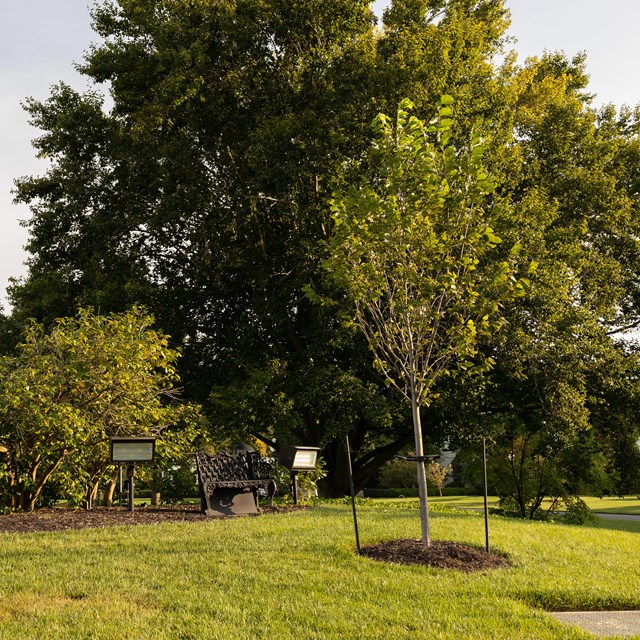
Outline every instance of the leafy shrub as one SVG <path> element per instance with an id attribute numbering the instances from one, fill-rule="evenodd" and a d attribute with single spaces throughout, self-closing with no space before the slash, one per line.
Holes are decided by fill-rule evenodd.
<path id="1" fill-rule="evenodd" d="M 298 472 L 298 503 L 306 503 L 317 495 L 317 482 L 327 475 L 326 467 L 326 463 L 323 458 L 319 457 L 314 470 L 302 471 Z M 277 485 L 277 495 L 286 501 L 293 500 L 292 478 L 290 470 L 284 466 L 277 463 L 273 465 L 273 476 Z"/>
<path id="2" fill-rule="evenodd" d="M 598 519 L 584 501 L 580 498 L 576 496 L 569 496 L 563 499 L 565 507 L 565 514 L 562 518 L 562 522 L 567 524 L 580 525 L 591 524 L 596 523 Z"/>
<path id="3" fill-rule="evenodd" d="M 177 465 L 167 470 L 163 470 L 154 480 L 153 485 L 153 489 L 160 492 L 161 500 L 163 503 L 174 504 L 181 502 L 186 498 L 197 496 L 199 494 L 196 475 L 191 463 L 186 463 L 181 465 Z"/>
<path id="4" fill-rule="evenodd" d="M 528 512 L 523 516 L 519 503 L 511 496 L 501 496 L 498 502 L 498 507 L 490 510 L 491 513 L 503 516 L 521 519 L 525 518 L 537 521 L 551 521 L 551 515 L 548 510 L 537 508 L 535 510 Z"/>
<path id="5" fill-rule="evenodd" d="M 417 488 L 417 475 L 415 462 L 411 462 L 403 460 L 395 459 L 385 463 L 380 472 L 380 485 L 382 489 L 399 488 Z"/>
<path id="6" fill-rule="evenodd" d="M 365 488 L 364 493 L 365 497 L 370 498 L 390 498 L 413 497 L 418 497 L 418 489 L 414 487 L 415 488 Z"/>
<path id="7" fill-rule="evenodd" d="M 50 508 L 54 507 L 56 503 L 64 499 L 63 487 L 57 482 L 51 482 L 45 485 L 40 493 L 36 502 L 36 508 Z"/>
<path id="8" fill-rule="evenodd" d="M 389 461 L 382 467 L 380 477 L 380 485 L 382 489 L 414 489 L 418 488 L 416 462 L 398 459 L 394 459 Z M 435 460 L 425 463 L 425 471 L 427 482 L 430 487 L 438 489 L 439 494 L 442 495 L 442 488 L 447 475 L 451 470 L 451 465 L 444 467 Z M 402 495 L 416 495 L 418 494 L 402 491 Z"/>

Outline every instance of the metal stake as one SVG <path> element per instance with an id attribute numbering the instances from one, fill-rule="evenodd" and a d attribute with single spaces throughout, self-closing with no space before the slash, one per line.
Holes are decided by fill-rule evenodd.
<path id="1" fill-rule="evenodd" d="M 121 462 L 118 466 L 118 472 L 119 494 L 119 506 L 122 507 L 123 505 L 123 469 L 122 464 Z"/>
<path id="2" fill-rule="evenodd" d="M 356 545 L 357 551 L 360 556 L 361 553 L 356 509 L 355 496 L 355 491 L 354 486 L 349 439 L 348 434 L 345 437 L 348 466 L 348 471 L 350 486 L 351 499 L 355 533 Z"/>
<path id="3" fill-rule="evenodd" d="M 485 530 L 485 543 L 487 554 L 489 551 L 489 535 L 488 512 L 488 490 L 487 471 L 486 440 L 484 436 L 482 439 L 483 473 L 483 484 L 484 508 Z"/>
<path id="4" fill-rule="evenodd" d="M 128 466 L 127 474 L 129 482 L 128 511 L 133 512 L 134 510 L 134 492 L 135 488 L 134 477 L 135 464 L 133 463 Z"/>

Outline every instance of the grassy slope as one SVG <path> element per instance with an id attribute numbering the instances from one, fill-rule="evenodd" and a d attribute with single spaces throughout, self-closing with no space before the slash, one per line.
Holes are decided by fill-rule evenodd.
<path id="1" fill-rule="evenodd" d="M 602 498 L 582 496 L 582 498 L 593 511 L 603 513 L 640 515 L 640 500 L 635 495 L 622 498 L 616 497 L 609 497 Z M 436 496 L 430 496 L 429 501 L 435 504 L 442 504 L 457 508 L 483 508 L 483 498 L 480 496 L 446 496 L 442 497 Z M 490 507 L 497 506 L 498 498 L 494 496 L 490 496 L 488 500 Z"/>
<path id="2" fill-rule="evenodd" d="M 352 524 L 348 506 L 326 506 L 307 512 L 223 521 L 23 535 L 0 534 L 0 639 L 132 638 L 308 639 L 493 638 L 588 638 L 587 634 L 555 622 L 540 609 L 640 608 L 640 568 L 636 560 L 638 533 L 491 518 L 492 545 L 513 560 L 513 569 L 468 575 L 455 572 L 377 563 L 355 555 Z M 359 508 L 361 535 L 364 543 L 403 537 L 420 537 L 417 511 L 391 505 Z M 432 516 L 433 537 L 483 545 L 483 518 L 474 514 L 438 513 Z"/>

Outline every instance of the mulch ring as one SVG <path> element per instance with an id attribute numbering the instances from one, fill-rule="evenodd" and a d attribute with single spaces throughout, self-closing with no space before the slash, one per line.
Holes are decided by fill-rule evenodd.
<path id="1" fill-rule="evenodd" d="M 399 539 L 368 546 L 361 548 L 361 554 L 375 560 L 393 563 L 410 564 L 418 564 L 436 568 L 453 569 L 469 572 L 510 567 L 511 563 L 505 558 L 468 545 L 449 541 L 432 541 L 429 546 L 424 546 L 419 540 Z"/>
<path id="2" fill-rule="evenodd" d="M 97 507 L 91 510 L 66 508 L 62 507 L 39 509 L 30 513 L 13 513 L 6 515 L 0 515 L 0 533 L 26 533 L 46 531 L 61 531 L 75 529 L 148 524 L 159 524 L 167 522 L 177 522 L 194 521 L 201 522 L 217 518 L 201 513 L 199 505 L 168 505 L 159 507 L 136 507 L 134 512 L 130 512 L 126 507 Z M 301 506 L 260 507 L 260 513 L 270 513 L 296 510 L 306 508 Z M 220 516 L 225 518 L 230 516 Z"/>

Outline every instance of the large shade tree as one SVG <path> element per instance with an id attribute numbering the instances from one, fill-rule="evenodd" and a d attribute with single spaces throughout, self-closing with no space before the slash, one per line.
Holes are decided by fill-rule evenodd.
<path id="1" fill-rule="evenodd" d="M 598 113 L 588 108 L 587 83 L 583 57 L 569 61 L 559 55 L 550 55 L 541 60 L 531 60 L 519 71 L 523 90 L 513 115 L 517 143 L 500 151 L 500 161 L 491 163 L 513 205 L 501 235 L 506 239 L 522 241 L 522 252 L 538 263 L 527 295 L 505 309 L 509 329 L 490 350 L 497 363 L 483 385 L 457 387 L 448 397 L 456 407 L 460 425 L 493 438 L 504 461 L 503 469 L 511 469 L 510 487 L 518 488 L 526 465 L 549 474 L 548 489 L 565 495 L 588 483 L 596 490 L 601 481 L 589 477 L 588 469 L 601 468 L 600 455 L 605 452 L 608 458 L 605 468 L 615 477 L 615 466 L 628 467 L 622 460 L 637 459 L 637 429 L 625 415 L 636 406 L 638 366 L 634 343 L 622 339 L 623 328 L 637 326 L 638 223 L 637 168 L 638 136 L 637 113 L 623 108 L 619 114 L 610 106 Z M 521 515 L 534 513 L 540 500 L 536 486 L 533 498 L 520 488 L 513 491 Z M 567 460 L 582 460 L 582 474 L 570 469 Z M 523 464 L 510 464 L 518 455 Z M 590 463 L 583 454 L 593 453 Z M 626 468 L 625 478 L 634 472 Z"/>
<path id="2" fill-rule="evenodd" d="M 250 395 L 237 394 L 264 379 L 291 402 L 293 421 L 282 415 L 255 424 L 258 433 L 323 445 L 330 471 L 336 471 L 343 458 L 335 436 L 350 430 L 359 452 L 354 468 L 360 484 L 412 434 L 409 423 L 371 369 L 365 345 L 344 334 L 333 312 L 316 308 L 300 293 L 304 284 L 319 279 L 320 240 L 328 239 L 331 184 L 350 180 L 372 134 L 371 122 L 377 111 L 420 88 L 417 104 L 449 85 L 470 96 L 497 90 L 490 58 L 498 49 L 507 20 L 501 2 L 397 2 L 388 14 L 385 35 L 376 29 L 368 1 L 304 2 L 243 0 L 236 3 L 126 0 L 96 5 L 93 24 L 102 41 L 89 52 L 81 69 L 88 79 L 109 88 L 113 105 L 107 112 L 98 93 L 79 94 L 60 84 L 45 102 L 30 101 L 27 106 L 34 124 L 45 132 L 34 144 L 53 164 L 45 175 L 19 181 L 17 198 L 32 205 L 29 278 L 12 291 L 17 317 L 35 316 L 46 323 L 84 303 L 118 311 L 137 301 L 153 309 L 160 324 L 183 348 L 181 371 L 187 395 L 206 400 L 212 387 L 230 387 L 232 394 L 215 394 L 214 428 L 235 426 L 246 432 L 246 420 L 219 420 L 238 411 L 218 404 L 230 396 L 248 406 L 248 417 L 262 413 Z M 345 485 L 341 474 L 330 473 L 328 490 L 339 493 Z M 323 398 L 311 397 L 310 390 L 320 390 Z"/>
<path id="3" fill-rule="evenodd" d="M 327 491 L 338 493 L 346 487 L 339 436 L 349 431 L 358 452 L 353 469 L 360 488 L 379 464 L 411 440 L 411 420 L 373 370 L 364 339 L 344 331 L 334 310 L 313 306 L 300 292 L 306 283 L 320 284 L 323 248 L 332 228 L 327 201 L 333 188 L 354 183 L 374 134 L 371 123 L 378 112 L 392 112 L 403 97 L 411 97 L 418 117 L 426 118 L 435 99 L 446 92 L 456 97 L 459 145 L 469 138 L 471 126 L 481 118 L 490 134 L 485 161 L 511 205 L 513 232 L 524 230 L 523 251 L 530 257 L 541 247 L 551 266 L 540 273 L 578 276 L 586 295 L 578 301 L 605 320 L 610 328 L 637 321 L 637 252 L 634 211 L 637 189 L 637 120 L 633 113 L 598 115 L 589 108 L 583 61 L 550 54 L 519 67 L 511 56 L 498 63 L 509 18 L 503 0 L 394 0 L 377 28 L 366 0 L 263 0 L 222 1 L 122 0 L 96 3 L 93 14 L 98 41 L 79 68 L 95 89 L 82 95 L 63 85 L 55 86 L 49 100 L 26 103 L 34 125 L 43 131 L 34 148 L 51 162 L 47 173 L 18 181 L 16 199 L 31 206 L 29 277 L 11 290 L 16 322 L 32 316 L 47 324 L 85 304 L 119 312 L 140 301 L 153 311 L 159 324 L 183 349 L 180 367 L 186 394 L 209 405 L 212 428 L 241 438 L 249 430 L 265 437 L 323 445 L 329 471 Z M 541 275 L 539 283 L 550 292 L 530 300 L 533 311 L 562 303 Z M 423 415 L 435 429 L 449 409 L 432 405 Z M 514 312 L 527 336 L 538 331 L 529 314 Z"/>

